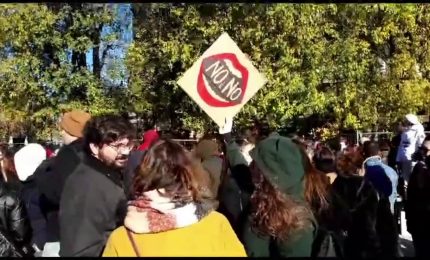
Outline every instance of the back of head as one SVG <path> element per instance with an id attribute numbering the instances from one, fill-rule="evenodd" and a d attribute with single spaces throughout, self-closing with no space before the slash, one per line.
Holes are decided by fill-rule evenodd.
<path id="1" fill-rule="evenodd" d="M 164 189 L 165 195 L 174 200 L 182 202 L 188 202 L 197 199 L 199 195 L 198 188 L 197 177 L 194 171 L 196 169 L 193 163 L 191 155 L 179 144 L 170 140 L 160 139 L 147 151 L 135 175 L 133 190 L 136 197 L 140 196 L 145 192 Z"/>
<path id="2" fill-rule="evenodd" d="M 366 141 L 363 145 L 363 152 L 365 157 L 367 158 L 373 156 L 378 156 L 380 151 L 378 143 L 374 141 Z"/>
<path id="3" fill-rule="evenodd" d="M 325 173 L 329 173 L 336 172 L 336 168 L 335 157 L 334 153 L 327 147 L 326 146 L 322 146 L 314 155 L 313 159 L 316 169 L 317 169 Z"/>
<path id="4" fill-rule="evenodd" d="M 338 172 L 344 175 L 350 176 L 359 174 L 359 170 L 361 169 L 364 159 L 362 154 L 359 150 L 357 152 L 345 154 L 342 155 L 338 158 L 336 167 L 337 167 Z"/>
<path id="5" fill-rule="evenodd" d="M 252 228 L 262 235 L 271 236 L 281 240 L 287 240 L 294 231 L 302 229 L 310 224 L 312 218 L 312 214 L 304 201 L 305 200 L 304 187 L 304 181 L 305 175 L 303 159 L 299 147 L 288 138 L 277 135 L 272 135 L 264 139 L 257 144 L 251 155 L 254 160 L 250 167 L 254 186 L 254 191 L 251 197 L 251 208 L 252 206 L 251 222 Z"/>
<path id="6" fill-rule="evenodd" d="M 60 127 L 71 137 L 68 139 L 72 139 L 81 138 L 83 135 L 83 131 L 86 124 L 91 117 L 90 114 L 83 111 L 77 110 L 73 110 L 70 112 L 68 112 L 64 114 L 61 120 L 60 125 Z M 65 140 L 65 142 L 70 142 L 69 140 Z"/>
<path id="7" fill-rule="evenodd" d="M 199 159 L 204 160 L 212 156 L 220 154 L 219 153 L 219 147 L 217 142 L 213 140 L 207 139 L 203 139 L 205 140 L 201 140 L 197 145 L 195 149 L 195 154 Z"/>
<path id="8" fill-rule="evenodd" d="M 277 135 L 272 135 L 257 144 L 255 149 L 251 152 L 251 156 L 254 160 L 257 166 L 269 181 L 280 189 L 280 191 L 299 200 L 303 200 L 304 198 L 303 188 L 304 174 L 304 165 L 303 161 L 304 159 L 298 146 L 291 141 L 291 139 Z"/>
<path id="9" fill-rule="evenodd" d="M 252 128 L 251 132 L 252 138 L 254 142 L 262 140 L 270 135 L 271 132 L 273 132 L 273 130 L 270 125 L 268 119 L 264 118 L 260 118 L 262 119 L 254 119 Z"/>
<path id="10" fill-rule="evenodd" d="M 37 168 L 46 158 L 46 152 L 44 148 L 40 145 L 35 143 L 32 143 L 27 145 L 22 148 L 15 154 L 14 158 L 15 166 L 18 177 L 21 181 L 25 181 L 28 177 L 32 176 Z"/>

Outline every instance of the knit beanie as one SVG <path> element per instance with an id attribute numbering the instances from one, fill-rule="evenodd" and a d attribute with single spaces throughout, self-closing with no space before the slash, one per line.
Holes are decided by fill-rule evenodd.
<path id="1" fill-rule="evenodd" d="M 41 163 L 46 159 L 46 152 L 44 148 L 40 144 L 32 143 L 25 146 L 18 151 L 14 156 L 14 161 L 17 174 L 20 181 L 25 181 L 28 177 L 32 176 Z"/>
<path id="2" fill-rule="evenodd" d="M 291 139 L 281 136 L 276 133 L 273 133 L 263 140 L 259 142 L 255 148 L 251 152 L 251 156 L 269 182 L 285 194 L 291 196 L 295 199 L 300 201 L 304 201 L 304 176 L 303 159 L 299 147 L 292 142 Z"/>
<path id="3" fill-rule="evenodd" d="M 61 128 L 67 132 L 69 134 L 75 137 L 81 138 L 83 135 L 83 130 L 85 126 L 85 125 L 90 118 L 91 116 L 87 113 L 82 111 L 76 110 L 72 111 L 64 114 L 60 124 Z"/>

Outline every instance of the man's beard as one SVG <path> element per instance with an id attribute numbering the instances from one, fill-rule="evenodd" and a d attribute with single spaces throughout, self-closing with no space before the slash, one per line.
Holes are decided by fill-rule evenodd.
<path id="1" fill-rule="evenodd" d="M 115 168 L 122 169 L 126 167 L 128 158 L 128 155 L 124 155 L 122 154 L 115 158 L 115 162 L 114 160 L 113 165 Z M 118 160 L 119 161 L 124 161 L 125 163 L 121 165 L 117 165 Z"/>
<path id="2" fill-rule="evenodd" d="M 126 160 L 128 159 L 128 155 L 119 155 L 113 160 L 109 160 L 102 158 L 101 158 L 104 163 L 108 166 L 117 170 L 121 170 L 125 168 L 127 164 L 127 161 L 125 161 L 125 163 L 121 165 L 117 165 L 119 164 L 118 161 L 121 160 Z"/>

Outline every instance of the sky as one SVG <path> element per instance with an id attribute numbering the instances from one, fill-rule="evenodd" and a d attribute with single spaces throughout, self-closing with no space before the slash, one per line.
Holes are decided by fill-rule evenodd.
<path id="1" fill-rule="evenodd" d="M 115 43 L 115 48 L 111 51 L 108 52 L 107 64 L 111 60 L 119 60 L 120 65 L 125 71 L 124 60 L 128 46 L 132 42 L 133 38 L 133 34 L 132 19 L 131 4 L 112 4 L 111 6 L 117 9 L 116 21 L 119 22 L 120 28 L 120 32 L 119 39 Z M 93 67 L 93 50 L 91 49 L 86 53 L 87 66 L 91 71 Z M 108 25 L 105 25 L 102 30 L 101 35 L 102 37 L 112 32 L 112 27 Z M 106 79 L 109 78 L 106 74 L 106 65 L 102 70 L 102 77 Z M 104 45 L 102 41 L 100 51 L 102 53 Z M 115 80 L 114 83 L 119 84 L 121 80 Z M 124 78 L 124 82 L 126 85 L 126 81 Z"/>

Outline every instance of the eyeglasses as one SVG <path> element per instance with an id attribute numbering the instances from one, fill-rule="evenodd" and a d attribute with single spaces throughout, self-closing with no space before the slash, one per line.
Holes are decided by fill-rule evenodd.
<path id="1" fill-rule="evenodd" d="M 121 151 L 126 151 L 128 152 L 132 150 L 133 148 L 133 144 L 127 145 L 115 145 L 109 144 L 108 146 L 115 150 L 118 154 Z"/>

